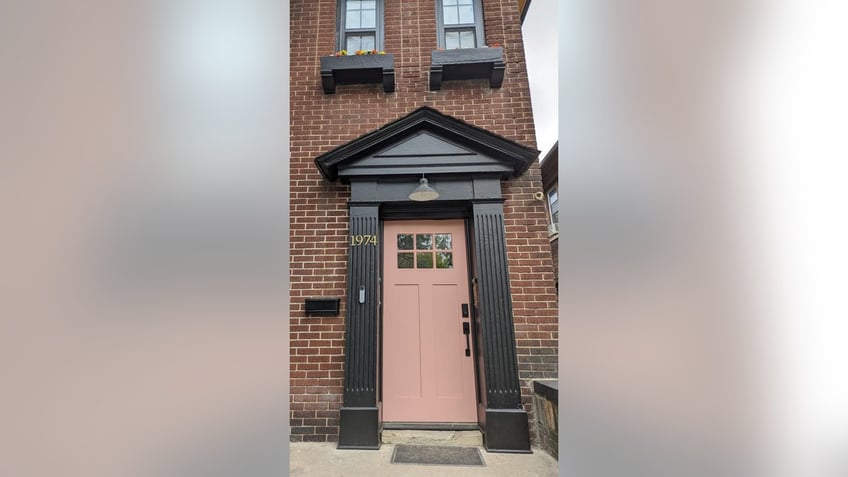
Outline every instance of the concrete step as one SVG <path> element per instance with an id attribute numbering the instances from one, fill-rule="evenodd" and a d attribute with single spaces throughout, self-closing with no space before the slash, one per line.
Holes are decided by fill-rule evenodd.
<path id="1" fill-rule="evenodd" d="M 426 445 L 459 446 L 482 446 L 483 442 L 482 433 L 478 430 L 388 430 L 384 429 L 382 432 L 382 444 L 391 444 Z"/>

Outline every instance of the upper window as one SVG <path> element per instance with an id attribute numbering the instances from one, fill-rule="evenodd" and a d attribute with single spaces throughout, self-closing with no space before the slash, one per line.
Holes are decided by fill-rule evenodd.
<path id="1" fill-rule="evenodd" d="M 346 50 L 348 55 L 354 55 L 357 50 L 381 50 L 383 39 L 383 0 L 338 0 L 339 21 L 338 46 L 339 50 Z"/>
<path id="2" fill-rule="evenodd" d="M 438 46 L 445 49 L 474 48 L 484 46 L 483 16 L 481 0 L 437 0 Z"/>

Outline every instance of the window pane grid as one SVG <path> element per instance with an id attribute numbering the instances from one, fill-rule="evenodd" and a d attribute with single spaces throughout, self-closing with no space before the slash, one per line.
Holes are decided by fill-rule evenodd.
<path id="1" fill-rule="evenodd" d="M 369 51 L 379 49 L 378 36 L 380 28 L 378 16 L 378 5 L 377 0 L 345 0 L 341 5 L 342 10 L 341 16 L 340 49 L 347 50 L 347 55 L 354 55 L 356 51 L 361 50 Z"/>
<path id="2" fill-rule="evenodd" d="M 376 28 L 376 1 L 364 1 L 348 0 L 346 3 L 345 28 Z"/>
<path id="3" fill-rule="evenodd" d="M 346 49 L 349 55 L 354 54 L 358 50 L 372 50 L 376 49 L 375 44 L 375 34 L 348 34 L 346 38 Z"/>
<path id="4" fill-rule="evenodd" d="M 475 23 L 474 9 L 473 0 L 444 0 L 442 9 L 443 17 L 443 23 L 446 25 L 466 25 Z"/>
<path id="5" fill-rule="evenodd" d="M 445 34 L 445 49 L 472 48 L 476 48 L 476 35 L 474 29 L 465 29 L 461 30 L 453 29 L 446 29 Z"/>
<path id="6" fill-rule="evenodd" d="M 403 233 L 396 236 L 398 253 L 397 254 L 397 268 L 402 269 L 453 269 L 452 233 L 425 233 L 419 234 Z"/>
<path id="7" fill-rule="evenodd" d="M 439 46 L 447 50 L 456 49 L 466 49 L 477 48 L 485 44 L 482 35 L 483 23 L 481 0 L 438 0 L 438 22 Z"/>

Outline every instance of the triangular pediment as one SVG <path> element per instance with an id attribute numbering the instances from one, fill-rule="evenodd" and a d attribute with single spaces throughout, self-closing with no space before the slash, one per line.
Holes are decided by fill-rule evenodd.
<path id="1" fill-rule="evenodd" d="M 375 154 L 374 157 L 412 157 L 417 155 L 442 156 L 451 156 L 474 155 L 474 152 L 447 141 L 431 132 L 424 131 L 418 133 L 407 139 L 397 144 L 395 144 Z"/>
<path id="2" fill-rule="evenodd" d="M 422 107 L 403 117 L 320 156 L 315 160 L 317 167 L 326 178 L 333 181 L 339 178 L 346 180 L 356 177 L 383 177 L 421 175 L 467 175 L 478 174 L 497 175 L 504 178 L 521 175 L 538 155 L 538 151 L 483 129 L 443 114 L 430 107 Z"/>

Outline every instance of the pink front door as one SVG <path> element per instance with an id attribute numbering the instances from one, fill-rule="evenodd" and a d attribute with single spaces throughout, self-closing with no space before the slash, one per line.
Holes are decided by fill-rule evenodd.
<path id="1" fill-rule="evenodd" d="M 383 385 L 383 422 L 477 422 L 473 358 L 466 354 L 466 337 L 462 323 L 470 323 L 470 318 L 463 318 L 462 305 L 468 303 L 468 275 L 464 222 L 460 220 L 433 221 L 386 221 L 384 227 L 384 238 Z"/>

